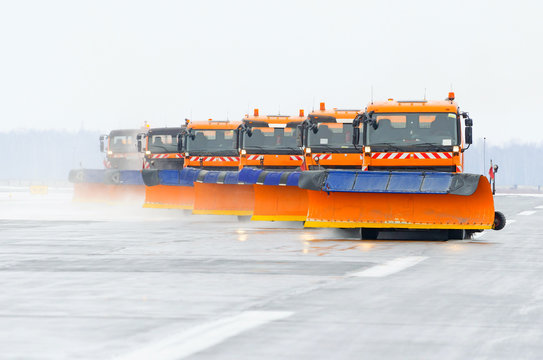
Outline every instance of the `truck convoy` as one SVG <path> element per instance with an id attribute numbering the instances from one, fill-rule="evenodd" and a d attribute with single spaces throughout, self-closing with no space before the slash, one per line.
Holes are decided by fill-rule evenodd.
<path id="1" fill-rule="evenodd" d="M 363 111 L 326 109 L 324 102 L 306 118 L 302 109 L 297 117 L 278 115 L 260 116 L 257 108 L 240 122 L 220 121 L 204 121 L 188 123 L 185 128 L 163 128 L 146 130 L 136 138 L 137 130 L 116 130 L 101 138 L 101 150 L 107 153 L 106 166 L 116 169 L 140 169 L 147 183 L 164 185 L 159 203 L 174 199 L 173 203 L 196 214 L 229 214 L 241 216 L 252 216 L 252 220 L 303 220 L 306 227 L 360 228 L 361 238 L 376 239 L 382 231 L 433 230 L 451 239 L 462 239 L 485 229 L 499 230 L 505 226 L 505 216 L 494 209 L 493 196 L 487 179 L 481 175 L 464 173 L 464 153 L 472 142 L 473 121 L 468 113 L 461 111 L 452 91 L 444 101 L 419 100 L 370 102 Z"/>

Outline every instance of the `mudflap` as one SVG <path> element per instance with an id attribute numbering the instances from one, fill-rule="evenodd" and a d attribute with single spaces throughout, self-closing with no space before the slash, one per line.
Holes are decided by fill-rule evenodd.
<path id="1" fill-rule="evenodd" d="M 383 173 L 336 171 L 309 174 L 306 179 L 300 179 L 301 186 L 308 188 L 308 217 L 305 223 L 306 227 L 422 229 L 455 229 L 476 230 L 491 229 L 494 222 L 494 205 L 492 193 L 488 180 L 484 176 L 467 174 L 409 173 Z"/>
<path id="2" fill-rule="evenodd" d="M 250 220 L 261 221 L 306 221 L 308 210 L 308 199 L 307 190 L 294 186 L 257 185 L 254 185 L 255 204 L 253 216 Z"/>
<path id="3" fill-rule="evenodd" d="M 205 183 L 201 182 L 194 182 L 194 203 L 193 214 L 222 215 L 226 215 L 249 216 L 253 214 L 254 204 L 254 196 L 253 185 L 231 184 Z"/>

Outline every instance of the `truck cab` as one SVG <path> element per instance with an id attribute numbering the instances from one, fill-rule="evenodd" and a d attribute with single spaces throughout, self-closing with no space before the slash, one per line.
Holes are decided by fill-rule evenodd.
<path id="1" fill-rule="evenodd" d="M 302 128 L 302 138 L 300 141 L 303 146 L 306 168 L 309 170 L 325 168 L 347 169 L 351 168 L 360 168 L 362 164 L 362 160 L 358 144 L 353 144 L 353 121 L 361 110 L 325 109 L 325 103 L 321 102 L 319 110 L 311 112 L 308 117 L 304 122 Z"/>
<path id="2" fill-rule="evenodd" d="M 303 161 L 303 155 L 302 148 L 297 145 L 298 133 L 300 129 L 299 125 L 305 120 L 304 111 L 300 110 L 299 116 L 275 115 L 259 116 L 259 109 L 255 109 L 252 116 L 247 115 L 243 118 L 240 130 L 240 158 L 239 169 L 247 167 L 288 170 L 295 170 L 299 169 Z"/>
<path id="3" fill-rule="evenodd" d="M 140 170 L 142 167 L 143 155 L 138 152 L 137 143 L 137 135 L 142 132 L 142 129 L 122 129 L 118 130 L 113 130 L 107 135 L 100 135 L 100 151 L 106 154 L 104 165 L 107 168 L 122 170 Z M 143 132 L 146 133 L 147 129 L 143 127 Z"/>
<path id="4" fill-rule="evenodd" d="M 167 169 L 182 169 L 184 164 L 184 153 L 178 149 L 178 134 L 184 130 L 185 126 L 179 127 L 151 128 L 148 132 L 138 134 L 137 140 L 138 142 L 138 151 L 144 154 L 143 169 L 156 169 L 160 170 Z"/>
<path id="5" fill-rule="evenodd" d="M 211 119 L 207 121 L 191 122 L 180 137 L 185 150 L 185 158 L 184 167 L 196 167 L 211 170 L 238 170 L 239 164 L 239 129 L 242 122 L 222 121 L 214 121 Z"/>
<path id="6" fill-rule="evenodd" d="M 363 159 L 362 170 L 369 171 L 433 171 L 457 173 L 463 172 L 464 164 L 463 149 L 464 143 L 462 133 L 461 118 L 465 118 L 466 130 L 466 144 L 472 144 L 471 131 L 472 121 L 466 113 L 460 112 L 458 105 L 454 101 L 454 93 L 450 93 L 447 99 L 440 101 L 396 101 L 392 99 L 382 102 L 375 102 L 368 105 L 364 113 L 359 114 L 355 122 L 355 126 L 362 126 L 362 138 L 358 140 L 363 144 Z"/>

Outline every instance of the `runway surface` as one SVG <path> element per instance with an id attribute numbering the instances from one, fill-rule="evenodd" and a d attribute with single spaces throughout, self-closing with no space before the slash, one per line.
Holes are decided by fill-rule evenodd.
<path id="1" fill-rule="evenodd" d="M 239 222 L 233 217 L 186 216 L 181 211 L 92 204 L 72 203 L 70 191 L 51 191 L 49 195 L 29 195 L 25 189 L 0 188 L 0 358 L 5 359 L 355 359 L 537 359 L 543 356 L 543 196 L 497 195 L 495 207 L 505 213 L 509 222 L 503 231 L 488 231 L 475 239 L 459 241 L 433 241 L 423 234 L 400 240 L 400 235 L 392 233 L 380 240 L 360 241 L 356 232 L 336 230 L 304 229 L 297 223 Z"/>

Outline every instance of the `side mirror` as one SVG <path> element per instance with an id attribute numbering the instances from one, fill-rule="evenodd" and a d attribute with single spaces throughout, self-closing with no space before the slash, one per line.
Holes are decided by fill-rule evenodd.
<path id="1" fill-rule="evenodd" d="M 142 140 L 143 139 L 145 135 L 142 133 L 141 133 L 137 135 L 137 148 L 138 152 L 142 152 L 143 147 Z"/>
<path id="2" fill-rule="evenodd" d="M 297 147 L 303 147 L 303 127 L 299 125 L 297 128 L 296 143 Z"/>
<path id="3" fill-rule="evenodd" d="M 471 128 L 470 126 L 465 128 L 465 143 L 469 145 L 472 144 L 472 126 Z"/>
<path id="4" fill-rule="evenodd" d="M 184 134 L 181 133 L 177 134 L 177 152 L 180 153 L 184 152 L 183 149 L 183 135 Z"/>
<path id="5" fill-rule="evenodd" d="M 473 125 L 473 120 L 470 118 L 466 118 L 465 121 L 465 126 L 468 127 L 474 126 Z"/>
<path id="6" fill-rule="evenodd" d="M 100 139 L 100 152 L 105 152 L 106 148 L 105 141 L 106 140 L 108 136 L 106 135 L 102 135 L 98 138 Z"/>
<path id="7" fill-rule="evenodd" d="M 352 142 L 354 146 L 357 146 L 359 144 L 360 136 L 360 128 L 356 127 L 354 129 L 353 127 Z"/>

